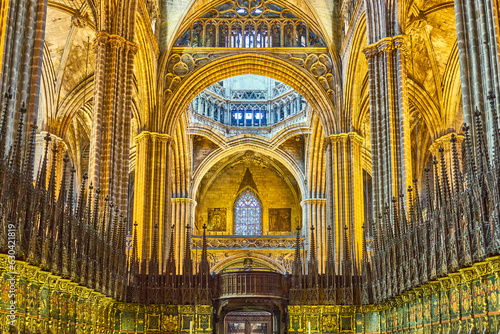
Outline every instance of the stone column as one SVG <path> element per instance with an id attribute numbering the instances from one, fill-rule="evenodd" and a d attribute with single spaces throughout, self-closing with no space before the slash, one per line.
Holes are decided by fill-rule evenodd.
<path id="1" fill-rule="evenodd" d="M 27 113 L 24 123 L 30 125 L 36 123 L 37 118 L 41 77 L 45 32 L 45 23 L 47 7 L 47 1 L 29 0 L 4 0 L 0 6 L 0 26 L 1 37 L 0 50 L 6 52 L 2 55 L 0 75 L 0 96 L 4 96 L 10 86 L 14 97 L 9 104 L 9 134 L 7 138 L 7 146 L 12 142 L 16 127 L 14 118 L 22 103 L 26 103 Z M 28 139 L 29 133 L 25 133 L 25 138 Z"/>
<path id="2" fill-rule="evenodd" d="M 35 178 L 36 178 L 43 162 L 44 153 L 46 142 L 45 138 L 48 136 L 50 139 L 48 152 L 47 159 L 47 174 L 46 185 L 47 187 L 50 178 L 51 166 L 53 162 L 54 156 L 53 148 L 55 143 L 57 148 L 56 161 L 56 194 L 58 194 L 60 186 L 63 173 L 64 162 L 63 161 L 65 155 L 67 151 L 67 146 L 63 139 L 45 131 L 41 131 L 36 137 L 35 147 L 34 174 Z M 68 165 L 68 170 L 70 168 Z"/>
<path id="3" fill-rule="evenodd" d="M 9 1 L 3 1 L 0 5 L 0 55 L 3 55 L 4 51 L 6 29 L 7 27 L 7 20 L 9 5 Z M 1 77 L 3 66 L 2 68 L 3 61 L 3 57 L 0 57 L 0 77 Z"/>
<path id="4" fill-rule="evenodd" d="M 411 146 L 409 120 L 409 112 L 407 103 L 405 55 L 409 52 L 406 51 L 406 38 L 401 35 L 393 37 L 388 37 L 368 46 L 363 50 L 368 60 L 371 136 L 373 195 L 374 218 L 376 226 L 379 226 L 379 218 L 382 214 L 384 204 L 390 204 L 393 197 L 399 198 L 399 194 L 405 194 L 408 186 L 412 184 Z"/>
<path id="5" fill-rule="evenodd" d="M 135 188 L 133 217 L 134 223 L 138 224 L 137 232 L 138 248 L 138 253 L 141 259 L 150 259 L 152 252 L 152 243 L 154 235 L 155 224 L 158 224 L 158 246 L 159 262 L 162 266 L 166 263 L 167 249 L 167 241 L 169 236 L 170 226 L 170 202 L 169 198 L 170 191 L 169 154 L 172 137 L 166 134 L 154 133 L 145 131 L 134 138 L 137 147 L 136 153 Z"/>
<path id="6" fill-rule="evenodd" d="M 96 187 L 100 187 L 102 196 L 108 195 L 121 212 L 126 212 L 127 202 L 129 163 L 131 111 L 132 107 L 132 85 L 134 56 L 137 51 L 137 44 L 116 35 L 111 35 L 105 32 L 98 32 L 94 41 L 96 64 L 94 79 L 93 117 L 92 121 L 90 154 L 89 159 L 89 179 Z"/>
<path id="7" fill-rule="evenodd" d="M 441 176 L 441 159 L 440 161 L 441 154 L 439 151 L 441 147 L 445 150 L 443 152 L 447 169 L 447 173 L 449 181 L 450 189 L 452 189 L 454 180 L 453 175 L 453 164 L 452 149 L 452 145 L 451 141 L 452 133 L 450 133 L 435 140 L 433 144 L 430 146 L 429 150 L 431 153 L 431 160 L 434 155 L 438 162 L 438 168 L 439 176 Z M 462 144 L 464 140 L 464 135 L 457 135 L 455 132 L 456 139 L 457 137 L 456 147 L 458 158 L 459 158 L 460 168 L 462 167 Z"/>
<path id="8" fill-rule="evenodd" d="M 197 112 L 201 114 L 202 102 L 202 97 L 200 96 L 198 96 L 198 101 L 196 102 L 198 102 L 197 106 L 196 111 Z"/>
<path id="9" fill-rule="evenodd" d="M 186 226 L 189 226 L 191 230 L 190 233 L 193 234 L 194 230 L 194 226 L 195 208 L 197 203 L 194 199 L 188 198 L 171 198 L 172 206 L 172 223 L 175 229 L 174 233 L 175 237 L 175 258 L 178 274 L 182 274 L 183 270 L 183 263 L 185 248 Z"/>
<path id="10" fill-rule="evenodd" d="M 325 268 L 327 253 L 327 227 L 326 210 L 327 200 L 324 198 L 310 198 L 302 201 L 301 204 L 303 212 L 302 217 L 303 224 L 302 225 L 302 231 L 309 243 L 311 230 L 310 229 L 312 224 L 315 228 L 314 232 L 319 273 L 325 273 Z"/>
<path id="11" fill-rule="evenodd" d="M 500 111 L 499 54 L 498 47 L 500 39 L 498 27 L 498 8 L 492 8 L 498 4 L 490 0 L 458 0 L 454 2 L 457 28 L 457 38 L 461 80 L 464 121 L 469 125 L 474 125 L 475 121 L 474 115 L 476 108 L 482 113 L 483 123 L 488 137 L 485 142 L 488 147 L 490 155 L 493 153 L 492 140 L 493 129 L 499 127 L 494 122 L 487 98 L 491 91 L 496 97 L 496 109 Z M 475 132 L 475 127 L 471 126 L 471 130 L 474 138 Z"/>
<path id="12" fill-rule="evenodd" d="M 326 156 L 327 176 L 327 222 L 331 224 L 334 231 L 333 242 L 335 246 L 335 253 L 338 273 L 340 269 L 339 265 L 346 251 L 343 247 L 342 240 L 345 226 L 348 226 L 348 234 L 350 248 L 349 253 L 352 259 L 361 260 L 363 233 L 362 226 L 364 222 L 363 174 L 362 163 L 362 149 L 363 139 L 357 134 L 353 132 L 332 135 L 327 138 Z"/>
<path id="13" fill-rule="evenodd" d="M 230 106 L 227 102 L 225 108 L 225 114 L 224 112 L 225 118 L 225 124 L 227 125 L 231 125 L 231 116 L 232 118 Z"/>

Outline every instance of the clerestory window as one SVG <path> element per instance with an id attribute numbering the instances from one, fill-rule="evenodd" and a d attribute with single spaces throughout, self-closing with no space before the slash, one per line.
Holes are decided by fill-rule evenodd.
<path id="1" fill-rule="evenodd" d="M 281 7 L 269 0 L 232 0 L 224 3 L 206 13 L 196 20 L 177 40 L 175 46 L 184 47 L 212 47 L 235 48 L 258 48 L 281 47 L 323 47 L 327 46 L 322 38 L 310 28 L 308 23 L 296 16 L 289 10 Z"/>

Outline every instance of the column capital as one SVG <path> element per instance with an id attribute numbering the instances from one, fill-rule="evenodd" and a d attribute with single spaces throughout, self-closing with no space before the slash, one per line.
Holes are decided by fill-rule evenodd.
<path id="1" fill-rule="evenodd" d="M 106 45 L 108 44 L 114 47 L 122 47 L 126 49 L 130 54 L 135 55 L 138 50 L 138 44 L 134 42 L 129 41 L 122 37 L 118 35 L 110 34 L 103 31 L 99 31 L 96 35 L 93 41 L 94 48 L 100 45 Z"/>
<path id="2" fill-rule="evenodd" d="M 71 26 L 73 26 L 77 28 L 84 28 L 88 26 L 88 22 L 90 21 L 89 16 L 88 14 L 84 15 L 83 16 L 80 12 L 76 12 L 71 18 Z"/>
<path id="3" fill-rule="evenodd" d="M 356 144 L 361 145 L 363 144 L 364 138 L 355 132 L 351 132 L 347 133 L 333 134 L 327 137 L 326 139 L 332 143 L 343 142 L 347 142 L 345 141 L 349 140 Z"/>
<path id="4" fill-rule="evenodd" d="M 173 142 L 173 137 L 167 134 L 152 132 L 146 131 L 142 131 L 140 134 L 134 137 L 134 143 L 139 144 L 145 140 L 157 141 L 164 142 L 168 143 Z"/>
<path id="5" fill-rule="evenodd" d="M 171 200 L 172 204 L 179 203 L 189 204 L 193 204 L 195 207 L 197 204 L 196 200 L 189 198 L 171 198 Z"/>
<path id="6" fill-rule="evenodd" d="M 397 35 L 393 37 L 387 37 L 373 44 L 367 46 L 362 50 L 366 58 L 371 58 L 381 53 L 391 51 L 398 49 L 401 49 L 405 56 L 409 54 L 408 45 L 408 39 L 406 35 Z"/>
<path id="7" fill-rule="evenodd" d="M 436 139 L 431 145 L 429 148 L 429 150 L 432 154 L 437 156 L 438 157 L 439 148 L 442 147 L 444 148 L 446 152 L 450 150 L 451 150 L 451 140 L 453 134 L 457 140 L 457 150 L 459 151 L 459 155 L 461 155 L 460 152 L 459 148 L 462 144 L 465 138 L 463 135 L 460 135 L 456 133 L 450 133 Z"/>
<path id="8" fill-rule="evenodd" d="M 44 143 L 44 139 L 48 134 L 53 142 L 57 143 L 57 145 L 59 152 L 63 151 L 66 152 L 67 150 L 67 145 L 62 138 L 55 135 L 46 131 L 40 131 L 39 135 L 38 133 L 36 139 L 37 142 Z"/>
<path id="9" fill-rule="evenodd" d="M 327 199 L 325 198 L 309 198 L 301 201 L 300 204 L 302 207 L 307 204 L 322 204 L 326 205 L 327 201 Z"/>

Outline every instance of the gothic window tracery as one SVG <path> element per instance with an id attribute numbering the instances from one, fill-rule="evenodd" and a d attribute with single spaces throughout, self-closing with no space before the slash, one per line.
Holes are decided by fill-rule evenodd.
<path id="1" fill-rule="evenodd" d="M 189 29 L 185 31 L 177 41 L 175 46 L 184 47 L 210 47 L 243 48 L 293 47 L 324 47 L 327 45 L 321 37 L 310 28 L 308 24 L 293 14 L 289 10 L 275 4 L 270 0 L 251 1 L 245 0 L 231 0 L 211 10 L 193 23 Z"/>
<path id="2" fill-rule="evenodd" d="M 249 188 L 245 188 L 238 196 L 234 205 L 234 235 L 262 235 L 262 207 L 261 202 L 257 194 Z"/>
<path id="3" fill-rule="evenodd" d="M 233 90 L 230 85 L 222 81 L 214 84 L 206 89 L 193 99 L 192 105 L 193 111 L 201 115 L 226 125 L 237 127 L 260 127 L 272 125 L 298 114 L 302 111 L 302 96 L 295 91 L 290 87 L 281 83 L 270 86 L 266 89 L 262 85 L 248 89 L 241 89 L 245 86 L 240 86 Z"/>

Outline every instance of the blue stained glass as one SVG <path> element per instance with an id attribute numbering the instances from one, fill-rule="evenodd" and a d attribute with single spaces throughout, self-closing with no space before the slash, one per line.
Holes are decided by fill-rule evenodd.
<path id="1" fill-rule="evenodd" d="M 235 202 L 234 209 L 234 220 L 235 222 L 234 235 L 262 235 L 262 210 L 261 203 L 257 195 L 249 188 L 247 188 L 241 192 Z"/>

